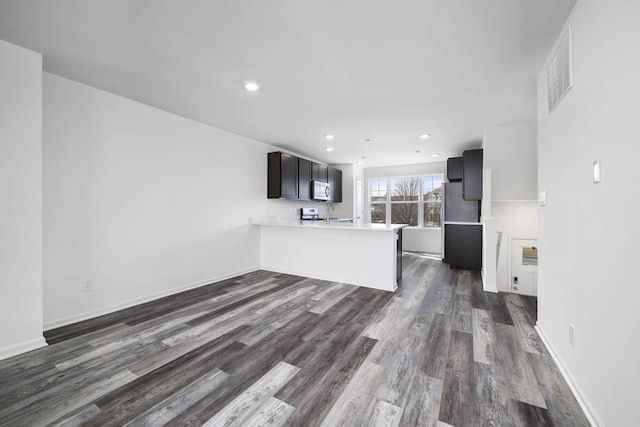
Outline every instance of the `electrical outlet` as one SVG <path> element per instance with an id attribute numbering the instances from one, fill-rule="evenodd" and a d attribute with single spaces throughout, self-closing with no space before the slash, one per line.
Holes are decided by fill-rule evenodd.
<path id="1" fill-rule="evenodd" d="M 576 345 L 576 336 L 575 327 L 573 324 L 569 324 L 569 337 L 570 343 L 574 348 Z"/>
<path id="2" fill-rule="evenodd" d="M 93 291 L 93 283 L 91 279 L 87 279 L 82 282 L 82 291 L 85 292 L 89 292 Z"/>
<path id="3" fill-rule="evenodd" d="M 240 255 L 238 251 L 236 251 L 235 254 L 235 259 L 238 260 Z"/>

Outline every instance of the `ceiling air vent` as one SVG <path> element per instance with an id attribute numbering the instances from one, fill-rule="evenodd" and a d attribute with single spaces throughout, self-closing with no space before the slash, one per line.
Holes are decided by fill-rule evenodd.
<path id="1" fill-rule="evenodd" d="M 548 75 L 547 83 L 548 85 L 548 110 L 550 114 L 572 87 L 571 72 L 571 37 L 570 28 L 568 28 L 561 40 L 549 63 L 547 71 Z"/>

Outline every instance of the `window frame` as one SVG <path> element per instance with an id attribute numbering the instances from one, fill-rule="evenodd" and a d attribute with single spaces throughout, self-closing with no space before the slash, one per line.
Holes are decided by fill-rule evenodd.
<path id="1" fill-rule="evenodd" d="M 371 214 L 373 205 L 385 205 L 385 224 L 390 225 L 392 215 L 391 210 L 393 204 L 417 204 L 418 208 L 418 224 L 410 227 L 415 228 L 420 228 L 438 230 L 442 228 L 442 198 L 436 201 L 432 200 L 426 200 L 424 197 L 424 177 L 439 177 L 443 187 L 445 182 L 444 177 L 444 173 L 432 173 L 430 174 L 394 176 L 382 176 L 370 177 L 367 182 L 368 188 L 367 197 L 368 219 L 371 223 Z M 394 179 L 406 179 L 413 178 L 418 179 L 419 185 L 418 200 L 412 201 L 391 201 L 391 195 L 392 191 L 391 184 Z M 426 203 L 436 203 L 440 204 L 440 226 L 424 226 L 424 210 Z M 372 194 L 373 186 L 372 184 L 374 180 L 386 180 L 386 201 L 372 201 Z"/>

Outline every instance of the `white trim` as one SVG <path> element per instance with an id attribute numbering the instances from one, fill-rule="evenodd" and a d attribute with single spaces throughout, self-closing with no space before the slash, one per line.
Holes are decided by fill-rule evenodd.
<path id="1" fill-rule="evenodd" d="M 509 262 L 508 267 L 508 274 L 509 272 L 508 280 L 509 288 L 508 292 L 520 294 L 520 292 L 515 292 L 513 288 L 513 252 L 512 248 L 513 244 L 513 240 L 527 240 L 535 242 L 535 246 L 538 246 L 537 238 L 523 237 L 512 237 L 509 239 L 508 254 L 508 258 Z M 534 289 L 534 295 L 529 295 L 538 297 L 538 282 L 537 265 L 536 268 L 535 280 Z M 528 295 L 529 294 L 521 294 L 524 295 Z"/>
<path id="2" fill-rule="evenodd" d="M 543 342 L 568 385 L 581 408 L 590 423 L 594 427 L 604 427 L 604 423 L 595 410 L 595 409 L 576 381 L 559 355 L 551 344 L 550 340 L 546 336 L 539 322 L 536 322 L 535 329 Z"/>
<path id="3" fill-rule="evenodd" d="M 516 202 L 520 203 L 525 202 L 536 203 L 539 201 L 536 199 L 524 199 L 514 200 L 508 199 L 510 200 L 505 199 L 495 200 L 495 199 L 490 201 L 493 203 L 496 202 L 501 203 Z"/>
<path id="4" fill-rule="evenodd" d="M 78 314 L 60 319 L 55 320 L 43 323 L 45 331 L 103 315 L 140 304 L 195 288 L 207 285 L 241 275 L 257 271 L 259 268 L 257 267 L 246 270 L 232 273 L 201 281 L 162 292 L 141 298 L 117 304 L 107 307 Z"/>
<path id="5" fill-rule="evenodd" d="M 45 340 L 45 338 L 41 336 L 41 337 L 21 343 L 14 345 L 10 346 L 0 350 L 0 360 L 6 359 L 11 357 L 25 353 L 39 348 L 45 347 L 48 345 Z"/>

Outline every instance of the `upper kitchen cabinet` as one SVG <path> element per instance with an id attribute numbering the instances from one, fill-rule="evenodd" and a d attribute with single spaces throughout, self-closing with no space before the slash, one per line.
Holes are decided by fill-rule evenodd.
<path id="1" fill-rule="evenodd" d="M 312 180 L 322 181 L 324 182 L 328 182 L 328 166 L 316 163 L 312 163 Z"/>
<path id="2" fill-rule="evenodd" d="M 468 150 L 463 152 L 463 177 L 462 181 L 463 185 L 463 196 L 464 200 L 482 200 L 482 191 L 483 181 L 482 177 L 483 173 L 483 149 L 478 149 L 476 150 Z"/>
<path id="3" fill-rule="evenodd" d="M 312 166 L 312 162 L 306 159 L 298 158 L 298 198 L 301 200 L 311 200 L 312 195 L 311 192 Z"/>
<path id="4" fill-rule="evenodd" d="M 330 191 L 330 201 L 337 202 L 342 202 L 342 172 L 341 170 L 329 167 L 328 170 L 328 180 Z"/>
<path id="5" fill-rule="evenodd" d="M 268 153 L 268 198 L 294 199 L 298 198 L 299 179 L 298 172 L 298 158 L 289 154 L 281 152 Z"/>
<path id="6" fill-rule="evenodd" d="M 451 182 L 457 182 L 462 181 L 463 177 L 463 157 L 457 157 L 453 158 L 447 158 L 447 179 Z"/>

